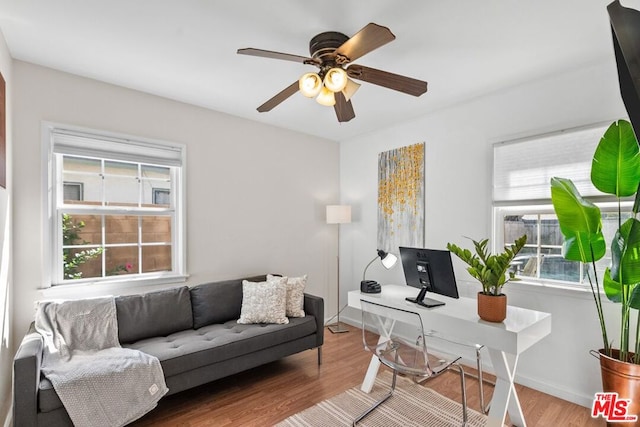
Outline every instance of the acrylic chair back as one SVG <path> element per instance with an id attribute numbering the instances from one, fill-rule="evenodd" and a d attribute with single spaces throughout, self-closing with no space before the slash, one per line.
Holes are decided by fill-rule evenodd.
<path id="1" fill-rule="evenodd" d="M 430 377 L 433 373 L 429 359 L 422 320 L 419 314 L 411 311 L 399 309 L 367 301 L 361 300 L 362 312 L 362 325 L 363 341 L 365 348 L 375 354 L 384 365 L 404 374 L 422 377 Z"/>

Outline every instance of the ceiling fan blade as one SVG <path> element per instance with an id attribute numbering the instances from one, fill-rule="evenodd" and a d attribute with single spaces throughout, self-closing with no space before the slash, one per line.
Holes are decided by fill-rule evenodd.
<path id="1" fill-rule="evenodd" d="M 427 82 L 408 77 L 355 64 L 353 64 L 346 69 L 347 73 L 349 77 L 367 82 L 415 96 L 419 96 L 427 91 Z"/>
<path id="2" fill-rule="evenodd" d="M 299 85 L 298 81 L 296 81 L 260 106 L 257 109 L 258 112 L 268 112 L 291 96 L 299 90 Z"/>
<path id="3" fill-rule="evenodd" d="M 334 106 L 334 109 L 339 122 L 347 122 L 354 118 L 355 115 L 351 101 L 347 101 L 344 95 L 340 92 L 335 92 L 335 98 L 336 102 Z"/>
<path id="4" fill-rule="evenodd" d="M 243 49 L 238 49 L 237 52 L 239 54 L 262 57 L 275 59 L 286 60 L 301 63 L 312 63 L 314 64 L 319 62 L 315 59 L 308 57 L 284 53 L 265 50 L 252 48 L 245 48 Z"/>
<path id="5" fill-rule="evenodd" d="M 333 54 L 340 55 L 348 58 L 348 62 L 354 61 L 358 58 L 394 40 L 395 37 L 388 27 L 381 26 L 374 23 L 369 23 L 357 33 L 339 47 Z"/>

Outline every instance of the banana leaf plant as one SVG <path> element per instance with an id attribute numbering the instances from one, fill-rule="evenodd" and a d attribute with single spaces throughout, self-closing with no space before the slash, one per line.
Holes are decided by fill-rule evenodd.
<path id="1" fill-rule="evenodd" d="M 602 287 L 608 300 L 620 304 L 620 318 L 619 361 L 640 364 L 639 350 L 640 316 L 637 317 L 635 340 L 632 347 L 633 355 L 630 351 L 630 311 L 640 309 L 640 222 L 637 218 L 640 202 L 640 149 L 631 125 L 628 121 L 620 120 L 611 124 L 602 137 L 593 156 L 591 172 L 591 181 L 596 188 L 604 193 L 616 196 L 618 203 L 618 229 L 611 242 L 611 266 L 606 268 L 602 278 Z M 606 254 L 606 244 L 602 229 L 601 211 L 597 206 L 582 197 L 571 180 L 555 177 L 550 180 L 552 201 L 563 237 L 562 253 L 565 259 L 582 262 L 586 265 L 586 273 L 594 300 L 600 324 L 605 354 L 613 358 L 612 343 L 608 337 L 601 296 L 599 279 L 596 270 L 596 262 Z M 623 223 L 621 205 L 622 199 L 634 197 L 635 201 L 632 211 L 634 215 Z"/>
<path id="2" fill-rule="evenodd" d="M 482 294 L 497 296 L 501 294 L 503 286 L 510 280 L 518 280 L 513 271 L 508 271 L 514 258 L 526 243 L 527 237 L 528 236 L 524 235 L 517 239 L 512 247 L 505 247 L 503 252 L 496 254 L 491 254 L 487 248 L 489 240 L 485 239 L 479 241 L 472 240 L 476 254 L 467 249 L 463 249 L 456 245 L 451 243 L 447 243 L 447 249 L 457 256 L 468 265 L 467 270 L 471 276 L 480 282 L 483 288 Z"/>

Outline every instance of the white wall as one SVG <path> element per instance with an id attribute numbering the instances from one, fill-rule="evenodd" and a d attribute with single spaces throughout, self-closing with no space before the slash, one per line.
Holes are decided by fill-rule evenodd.
<path id="1" fill-rule="evenodd" d="M 14 61 L 14 154 L 16 193 L 14 208 L 15 220 L 14 264 L 15 280 L 14 314 L 16 337 L 22 337 L 33 317 L 34 302 L 43 296 L 38 290 L 42 283 L 42 266 L 47 250 L 43 247 L 42 222 L 43 206 L 41 158 L 41 120 L 187 144 L 187 265 L 190 284 L 274 272 L 290 275 L 309 274 L 308 292 L 325 297 L 329 314 L 335 305 L 332 301 L 333 278 L 336 273 L 337 229 L 325 224 L 324 205 L 338 202 L 339 180 L 339 148 L 338 143 L 281 129 L 26 63 Z M 103 293 L 99 289 L 81 289 L 55 295 L 79 297 Z"/>
<path id="2" fill-rule="evenodd" d="M 5 80 L 6 96 L 6 142 L 7 174 L 7 189 L 0 188 L 0 403 L 0 422 L 5 419 L 11 405 L 10 393 L 13 352 L 12 315 L 14 311 L 11 303 L 12 293 L 11 264 L 11 215 L 10 211 L 12 180 L 11 174 L 12 168 L 11 156 L 12 152 L 12 98 L 13 90 L 12 67 L 13 63 L 2 33 L 0 31 L 0 72 Z"/>
<path id="3" fill-rule="evenodd" d="M 341 278 L 343 285 L 342 299 L 346 301 L 346 292 L 357 288 L 365 265 L 375 256 L 377 215 L 377 156 L 379 152 L 424 141 L 426 145 L 426 212 L 425 247 L 445 249 L 447 241 L 465 245 L 464 235 L 478 239 L 491 236 L 492 143 L 626 117 L 626 113 L 620 97 L 613 54 L 606 63 L 587 65 L 578 69 L 479 98 L 470 102 L 444 109 L 404 124 L 341 143 L 341 188 L 342 202 L 354 204 L 354 223 L 344 226 L 341 235 Z M 568 291 L 546 290 L 512 282 L 506 289 L 511 304 L 553 313 L 553 333 L 521 356 L 519 364 L 519 382 L 586 406 L 591 404 L 594 392 L 600 388 L 600 372 L 597 360 L 588 355 L 588 350 L 601 348 L 599 328 L 591 296 Z M 405 283 L 400 264 L 387 272 L 377 263 L 368 270 L 367 279 L 377 279 L 382 283 Z M 470 277 L 459 260 L 454 259 L 456 274 L 462 295 L 473 296 L 480 288 Z M 360 315 L 349 310 L 345 315 L 357 323 Z"/>

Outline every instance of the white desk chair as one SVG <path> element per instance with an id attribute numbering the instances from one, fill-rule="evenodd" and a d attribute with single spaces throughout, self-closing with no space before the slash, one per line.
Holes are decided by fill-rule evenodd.
<path id="1" fill-rule="evenodd" d="M 364 418 L 393 395 L 395 388 L 398 373 L 413 377 L 421 381 L 425 379 L 434 377 L 449 369 L 457 369 L 460 374 L 462 397 L 462 425 L 467 426 L 467 413 L 464 369 L 458 362 L 461 357 L 455 356 L 448 358 L 436 358 L 428 353 L 425 334 L 420 314 L 362 300 L 362 332 L 365 349 L 375 354 L 381 363 L 392 369 L 393 377 L 390 392 L 354 420 L 353 426 Z M 409 339 L 398 336 L 398 332 L 409 338 Z M 373 334 L 367 330 L 372 328 Z M 397 334 L 394 329 L 399 329 Z"/>

